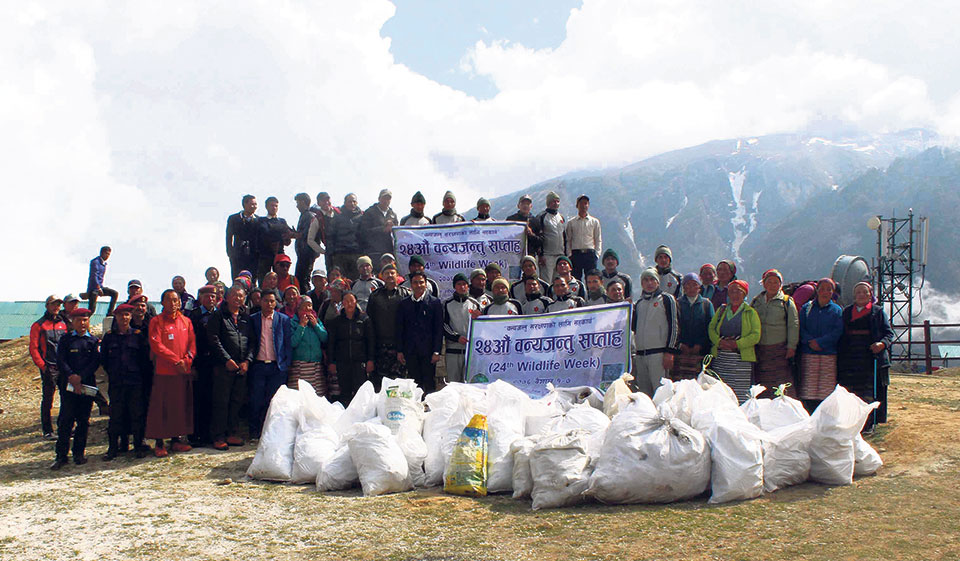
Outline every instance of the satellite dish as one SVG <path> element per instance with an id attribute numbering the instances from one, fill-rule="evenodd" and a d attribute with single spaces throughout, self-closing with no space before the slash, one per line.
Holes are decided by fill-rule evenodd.
<path id="1" fill-rule="evenodd" d="M 853 295 L 854 287 L 860 282 L 871 282 L 872 278 L 869 264 L 863 257 L 857 256 L 841 255 L 836 261 L 833 266 L 830 277 L 837 285 L 840 292 L 839 303 L 843 308 L 854 303 Z"/>
<path id="2" fill-rule="evenodd" d="M 867 223 L 867 227 L 871 230 L 875 231 L 879 229 L 881 225 L 881 219 L 877 216 L 873 216 L 868 219 Z"/>

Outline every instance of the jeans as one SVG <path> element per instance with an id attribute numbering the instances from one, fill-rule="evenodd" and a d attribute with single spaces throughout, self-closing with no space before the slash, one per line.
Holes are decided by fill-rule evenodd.
<path id="1" fill-rule="evenodd" d="M 112 315 L 118 299 L 118 293 L 116 290 L 103 286 L 101 287 L 102 295 L 110 298 L 110 300 L 106 314 L 108 316 Z M 87 293 L 88 303 L 88 308 L 91 312 L 96 313 L 96 304 L 99 296 L 96 291 L 91 291 Z"/>
<path id="2" fill-rule="evenodd" d="M 42 431 L 45 435 L 53 432 L 52 421 L 52 408 L 54 395 L 56 392 L 56 379 L 58 375 L 55 364 L 48 363 L 45 370 L 40 370 L 40 375 L 42 383 L 42 397 L 40 411 L 41 417 Z"/>

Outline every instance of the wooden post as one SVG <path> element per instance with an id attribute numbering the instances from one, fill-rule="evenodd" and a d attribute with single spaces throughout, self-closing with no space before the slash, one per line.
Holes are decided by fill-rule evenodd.
<path id="1" fill-rule="evenodd" d="M 932 371 L 931 330 L 931 325 L 929 320 L 924 320 L 923 328 L 924 336 L 925 364 L 926 374 L 931 376 L 933 369 Z"/>

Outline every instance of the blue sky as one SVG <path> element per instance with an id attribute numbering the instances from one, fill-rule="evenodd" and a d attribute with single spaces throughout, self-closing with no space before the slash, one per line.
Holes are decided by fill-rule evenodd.
<path id="1" fill-rule="evenodd" d="M 479 99 L 489 99 L 499 91 L 490 79 L 461 69 L 461 60 L 478 41 L 491 42 L 503 40 L 535 49 L 554 48 L 560 45 L 566 34 L 566 23 L 572 9 L 581 7 L 582 0 L 432 0 L 394 0 L 396 14 L 381 28 L 381 35 L 391 39 L 391 51 L 396 61 L 438 82 L 463 91 Z"/>

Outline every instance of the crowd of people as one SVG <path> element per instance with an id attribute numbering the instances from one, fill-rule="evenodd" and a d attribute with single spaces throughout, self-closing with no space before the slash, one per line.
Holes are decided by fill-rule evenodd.
<path id="1" fill-rule="evenodd" d="M 444 193 L 441 212 L 427 218 L 425 197 L 418 191 L 412 198 L 409 214 L 398 220 L 386 188 L 366 211 L 360 211 L 356 194 L 348 194 L 338 209 L 322 191 L 313 205 L 305 192 L 294 197 L 299 214 L 295 229 L 279 216 L 279 200 L 266 198 L 267 216 L 258 216 L 256 196 L 242 197 L 242 210 L 227 219 L 226 246 L 232 276 L 229 287 L 210 266 L 196 297 L 187 292 L 185 278 L 177 275 L 161 296 L 159 314 L 149 302 L 138 279 L 127 282 L 127 299 L 117 307 L 118 292 L 104 285 L 111 249 L 104 246 L 90 264 L 84 309 L 75 295 L 47 297 L 45 314 L 32 325 L 29 348 L 42 380 L 41 420 L 43 437 L 56 440 L 55 470 L 67 464 L 71 438 L 74 463 L 82 464 L 93 403 L 109 413 L 107 462 L 132 447 L 138 458 L 151 452 L 159 457 L 201 445 L 223 450 L 258 439 L 271 397 L 283 383 L 295 389 L 302 378 L 320 395 L 348 404 L 362 383 L 371 380 L 378 391 L 382 378 L 410 377 L 428 393 L 437 388 L 437 364 L 443 359 L 446 382 L 463 382 L 470 320 L 482 315 L 529 315 L 620 302 L 632 304 L 631 345 L 635 389 L 652 395 L 661 378 L 684 379 L 699 375 L 705 354 L 714 356 L 710 366 L 744 402 L 753 383 L 767 386 L 767 397 L 780 387 L 812 410 L 840 383 L 867 401 L 882 402 L 865 429 L 884 421 L 892 329 L 868 282 L 854 287 L 854 304 L 842 309 L 837 303 L 837 285 L 829 278 L 802 284 L 786 293 L 782 275 L 774 268 L 762 273 L 760 293 L 748 301 L 749 283 L 737 277 L 737 263 L 726 259 L 682 275 L 673 270 L 673 250 L 663 244 L 654 251 L 655 266 L 642 270 L 638 285 L 620 269 L 617 251 L 602 246 L 601 223 L 589 213 L 590 197 L 578 196 L 576 217 L 561 215 L 559 194 L 549 192 L 542 213 L 533 214 L 531 196 L 520 196 L 516 212 L 503 220 L 526 223 L 527 255 L 521 259 L 520 279 L 507 279 L 497 263 L 452 278 L 453 295 L 444 301 L 421 256 L 410 257 L 406 279 L 400 275 L 393 252 L 392 226 L 462 223 L 453 192 Z M 100 297 L 110 297 L 102 339 L 90 333 L 90 318 Z M 491 221 L 489 200 L 480 198 L 473 221 Z M 55 391 L 61 395 L 56 437 L 50 416 Z M 109 403 L 100 392 L 95 373 L 102 367 L 108 382 Z M 293 243 L 296 267 L 287 249 Z"/>

